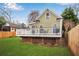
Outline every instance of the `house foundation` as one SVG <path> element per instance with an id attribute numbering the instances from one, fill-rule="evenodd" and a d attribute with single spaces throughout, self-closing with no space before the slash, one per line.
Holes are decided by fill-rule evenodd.
<path id="1" fill-rule="evenodd" d="M 63 42 L 65 42 L 63 38 L 57 37 L 59 38 L 55 37 L 51 38 L 53 37 L 22 37 L 22 41 L 28 43 L 37 44 L 49 46 L 56 46 L 61 45 L 65 45 L 65 43 Z"/>

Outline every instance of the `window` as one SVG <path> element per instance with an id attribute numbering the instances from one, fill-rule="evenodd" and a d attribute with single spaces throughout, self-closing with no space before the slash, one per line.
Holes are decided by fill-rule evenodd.
<path id="1" fill-rule="evenodd" d="M 45 14 L 48 16 L 49 16 L 49 13 Z"/>
<path id="2" fill-rule="evenodd" d="M 50 16 L 50 14 L 48 13 L 46 13 L 46 19 L 48 20 Z"/>
<path id="3" fill-rule="evenodd" d="M 43 26 L 40 26 L 40 33 L 43 33 L 44 29 L 43 31 Z"/>
<path id="4" fill-rule="evenodd" d="M 34 35 L 35 31 L 35 26 L 32 26 L 32 32 Z"/>
<path id="5" fill-rule="evenodd" d="M 60 22 L 61 18 L 57 18 L 56 20 L 58 21 L 56 22 Z"/>
<path id="6" fill-rule="evenodd" d="M 40 26 L 40 33 L 46 33 L 46 31 L 44 27 L 42 26 Z"/>
<path id="7" fill-rule="evenodd" d="M 59 33 L 60 29 L 58 27 L 57 29 L 56 23 L 53 27 L 53 33 Z"/>

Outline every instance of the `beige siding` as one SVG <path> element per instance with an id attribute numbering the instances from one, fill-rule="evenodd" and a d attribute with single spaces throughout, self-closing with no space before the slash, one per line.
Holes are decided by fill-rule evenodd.
<path id="1" fill-rule="evenodd" d="M 47 29 L 44 29 L 48 32 L 49 31 L 50 32 L 52 32 L 48 30 L 52 30 L 50 29 L 56 24 L 58 28 L 60 28 L 59 25 L 60 27 L 60 22 L 57 22 L 56 18 L 57 20 L 57 17 L 51 12 L 49 12 L 50 14 L 50 19 L 47 20 L 46 18 L 46 14 L 47 12 L 46 12 L 39 18 L 40 22 L 41 23 L 37 24 L 37 26 L 39 29 L 41 25 Z"/>
<path id="2" fill-rule="evenodd" d="M 54 23 L 55 25 L 56 22 L 56 18 L 51 12 L 50 15 L 50 19 L 47 20 L 45 17 L 46 12 L 38 19 L 40 20 L 40 24 L 38 25 L 41 25 L 45 27 L 52 27 Z"/>

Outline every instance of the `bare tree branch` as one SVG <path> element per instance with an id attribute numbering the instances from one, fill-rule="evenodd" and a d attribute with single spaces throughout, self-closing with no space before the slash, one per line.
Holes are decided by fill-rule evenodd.
<path id="1" fill-rule="evenodd" d="M 34 21 L 36 21 L 37 16 L 38 18 L 39 12 L 35 10 L 31 12 L 28 16 L 28 20 L 29 22 Z"/>
<path id="2" fill-rule="evenodd" d="M 5 21 L 11 21 L 11 15 L 12 11 L 8 8 L 1 7 L 0 9 L 0 13 L 2 17 L 3 15 L 7 20 Z"/>

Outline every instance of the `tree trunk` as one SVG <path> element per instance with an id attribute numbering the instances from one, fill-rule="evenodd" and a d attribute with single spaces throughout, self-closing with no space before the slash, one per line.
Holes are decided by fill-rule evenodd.
<path id="1" fill-rule="evenodd" d="M 68 45 L 68 31 L 65 31 L 64 36 L 65 34 L 65 40 Z"/>
<path id="2" fill-rule="evenodd" d="M 1 31 L 3 31 L 3 25 L 1 28 Z"/>
<path id="3" fill-rule="evenodd" d="M 69 31 L 74 27 L 77 25 L 72 21 L 68 20 L 64 20 L 63 22 L 64 30 L 65 28 L 64 33 L 64 35 L 63 33 L 65 41 L 68 45 L 68 31 Z"/>
<path id="4" fill-rule="evenodd" d="M 0 32 L 2 29 L 2 25 L 0 25 Z"/>

